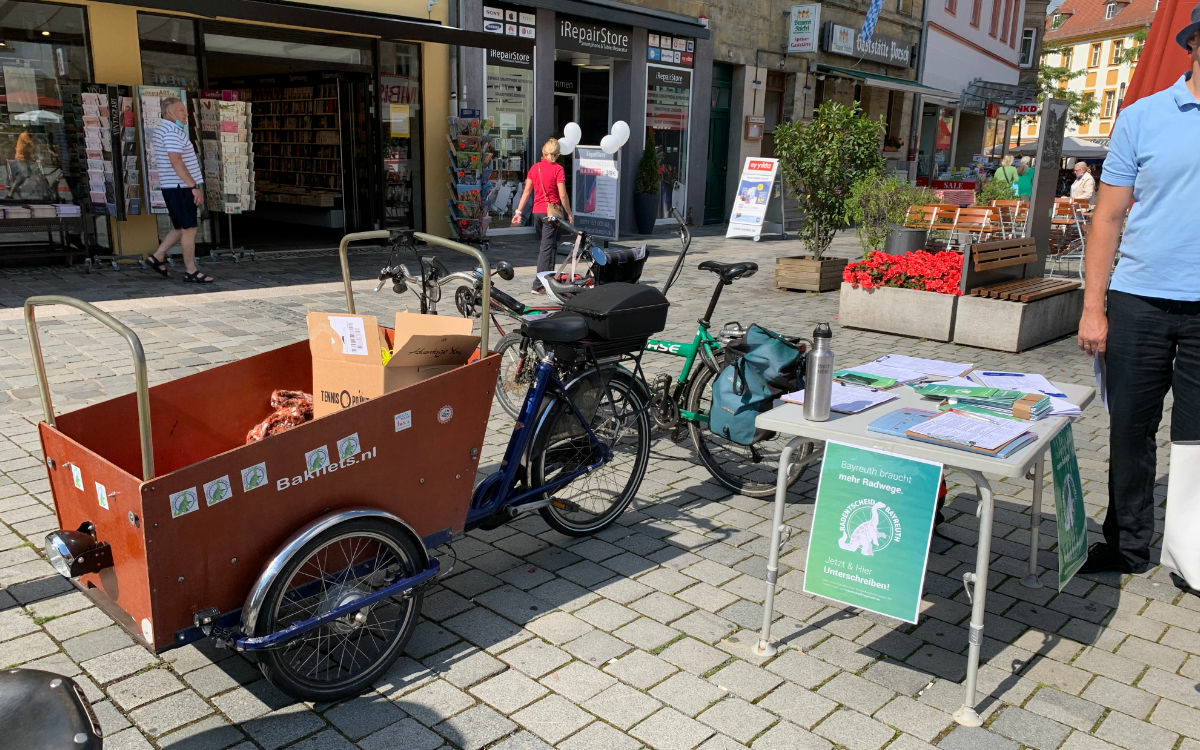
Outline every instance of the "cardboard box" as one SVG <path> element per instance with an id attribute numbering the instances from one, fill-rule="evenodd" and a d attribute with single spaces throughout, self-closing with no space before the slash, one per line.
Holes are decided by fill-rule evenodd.
<path id="1" fill-rule="evenodd" d="M 358 404 L 368 399 L 394 391 L 465 364 L 478 347 L 479 337 L 472 335 L 473 320 L 458 317 L 426 315 L 397 312 L 394 329 L 381 328 L 373 315 L 313 313 L 307 315 L 313 366 L 314 417 L 320 417 Z M 383 351 L 391 355 L 384 364 Z"/>

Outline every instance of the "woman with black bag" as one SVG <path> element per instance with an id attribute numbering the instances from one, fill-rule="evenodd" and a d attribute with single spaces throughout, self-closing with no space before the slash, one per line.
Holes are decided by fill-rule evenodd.
<path id="1" fill-rule="evenodd" d="M 534 196 L 532 211 L 535 225 L 540 238 L 536 272 L 552 271 L 555 267 L 558 227 L 545 220 L 550 217 L 566 220 L 573 223 L 573 215 L 570 208 L 565 185 L 565 172 L 557 162 L 561 152 L 556 138 L 549 138 L 542 147 L 542 159 L 529 170 L 520 201 L 512 219 L 512 226 L 523 225 L 523 211 L 531 192 Z M 540 281 L 536 276 L 531 290 L 536 294 L 546 294 Z"/>

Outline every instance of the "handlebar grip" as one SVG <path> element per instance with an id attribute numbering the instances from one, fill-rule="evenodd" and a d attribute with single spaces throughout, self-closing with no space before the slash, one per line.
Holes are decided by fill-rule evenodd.
<path id="1" fill-rule="evenodd" d="M 525 309 L 525 305 L 506 293 L 492 286 L 490 293 L 490 299 L 513 313 L 519 315 L 523 313 Z"/>

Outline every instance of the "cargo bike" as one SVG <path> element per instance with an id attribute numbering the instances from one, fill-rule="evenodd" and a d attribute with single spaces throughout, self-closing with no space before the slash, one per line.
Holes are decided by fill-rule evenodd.
<path id="1" fill-rule="evenodd" d="M 312 391 L 312 361 L 306 340 L 149 388 L 144 351 L 136 334 L 111 316 L 76 298 L 45 296 L 27 300 L 25 315 L 44 415 L 39 431 L 60 529 L 46 536 L 46 553 L 53 566 L 150 649 L 159 652 L 208 637 L 218 644 L 254 655 L 268 680 L 299 700 L 330 701 L 361 692 L 379 678 L 402 651 L 419 617 L 423 592 L 441 572 L 434 549 L 473 527 L 493 527 L 534 509 L 563 534 L 586 535 L 610 525 L 637 493 L 649 459 L 650 424 L 643 391 L 621 360 L 639 353 L 649 335 L 665 327 L 667 300 L 652 309 L 623 309 L 619 302 L 607 314 L 591 318 L 567 311 L 527 323 L 524 332 L 547 348 L 497 470 L 475 484 L 500 356 L 489 356 L 247 445 L 246 429 L 268 415 L 267 396 L 278 387 Z M 34 311 L 46 304 L 75 306 L 125 338 L 133 355 L 136 392 L 56 416 L 51 400 Z M 347 235 L 339 246 L 349 312 L 355 313 L 346 254 L 350 241 L 387 239 L 386 230 Z M 488 294 L 488 263 L 479 250 L 420 234 L 420 240 L 471 255 L 479 262 Z M 485 324 L 479 351 L 488 352 Z"/>

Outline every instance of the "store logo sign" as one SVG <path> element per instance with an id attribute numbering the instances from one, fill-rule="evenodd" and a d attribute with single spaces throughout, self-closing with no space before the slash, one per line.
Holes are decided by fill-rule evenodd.
<path id="1" fill-rule="evenodd" d="M 499 21 L 484 20 L 483 29 L 487 33 L 503 34 L 504 30 L 504 23 Z"/>
<path id="2" fill-rule="evenodd" d="M 679 88 L 690 88 L 690 79 L 691 75 L 689 71 L 674 70 L 662 68 L 648 67 L 650 81 L 650 85 Z"/>
<path id="3" fill-rule="evenodd" d="M 489 48 L 487 51 L 487 65 L 494 65 L 528 69 L 533 70 L 533 57 L 531 52 L 518 52 L 499 50 Z"/>
<path id="4" fill-rule="evenodd" d="M 502 21 L 504 18 L 503 10 L 495 7 L 483 6 L 483 16 L 485 19 L 498 20 Z"/>
<path id="5" fill-rule="evenodd" d="M 560 17 L 558 21 L 556 47 L 560 49 L 601 54 L 631 60 L 631 30 L 625 27 L 606 25 L 582 20 Z"/>
<path id="6" fill-rule="evenodd" d="M 826 27 L 823 41 L 825 51 L 836 54 L 879 62 L 887 65 L 899 67 L 911 67 L 913 46 L 903 39 L 892 37 L 875 32 L 870 40 L 864 40 L 855 29 L 837 24 L 829 23 Z"/>

